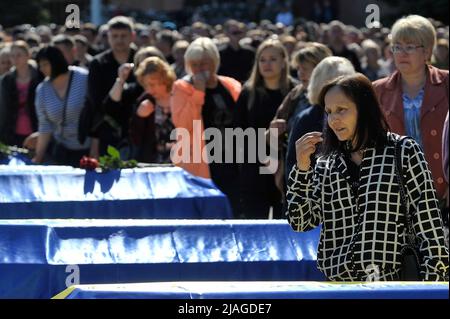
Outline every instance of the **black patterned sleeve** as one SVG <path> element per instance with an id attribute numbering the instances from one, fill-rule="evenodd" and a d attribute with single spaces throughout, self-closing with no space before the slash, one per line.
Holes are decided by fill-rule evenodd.
<path id="1" fill-rule="evenodd" d="M 294 165 L 289 175 L 286 197 L 287 201 L 287 211 L 288 219 L 292 228 L 296 231 L 301 232 L 310 230 L 318 226 L 322 221 L 321 214 L 319 174 L 315 173 L 311 168 L 306 172 L 300 171 L 296 165 Z"/>
<path id="2" fill-rule="evenodd" d="M 449 254 L 444 242 L 444 236 L 442 220 L 430 170 L 426 161 L 423 151 L 417 142 L 411 139 L 407 139 L 403 147 L 407 159 L 406 184 L 410 205 L 409 210 L 412 214 L 412 219 L 413 227 L 422 257 L 421 271 L 423 276 L 426 281 L 441 281 L 448 280 L 448 260 Z"/>

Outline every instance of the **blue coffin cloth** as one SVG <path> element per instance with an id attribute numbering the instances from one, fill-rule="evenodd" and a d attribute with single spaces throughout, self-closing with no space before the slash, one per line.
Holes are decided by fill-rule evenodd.
<path id="1" fill-rule="evenodd" d="M 174 282 L 106 285 L 84 285 L 71 287 L 56 297 L 58 299 L 62 298 L 69 299 L 137 299 L 141 298 L 150 299 L 448 299 L 449 288 L 448 283 L 442 282 L 382 282 L 348 283 L 302 282 L 283 281 L 285 282 Z"/>
<path id="2" fill-rule="evenodd" d="M 0 298 L 50 298 L 73 284 L 133 283 L 162 281 L 251 280 L 324 280 L 316 266 L 316 253 L 320 229 L 304 233 L 295 233 L 286 221 L 160 220 L 17 220 L 2 220 L 0 224 Z"/>
<path id="3" fill-rule="evenodd" d="M 0 154 L 0 165 L 19 166 L 30 165 L 32 164 L 31 159 L 23 155 L 19 154 L 17 155 L 12 156 L 8 156 L 2 157 Z"/>
<path id="4" fill-rule="evenodd" d="M 86 218 L 109 219 L 129 218 L 146 219 L 158 218 L 171 219 L 225 219 L 232 218 L 232 212 L 226 197 L 210 180 L 196 177 L 179 168 L 173 167 L 160 167 L 116 170 L 100 173 L 62 166 L 22 166 L 18 167 L 0 166 L 0 219 L 74 218 L 79 219 Z"/>

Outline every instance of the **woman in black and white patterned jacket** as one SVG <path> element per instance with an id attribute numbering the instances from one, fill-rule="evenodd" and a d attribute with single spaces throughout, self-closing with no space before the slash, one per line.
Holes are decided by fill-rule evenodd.
<path id="1" fill-rule="evenodd" d="M 424 280 L 448 280 L 448 250 L 444 244 L 443 227 L 430 170 L 419 145 L 411 138 L 401 139 L 398 135 L 391 133 L 379 107 L 371 82 L 361 74 L 338 77 L 322 89 L 319 100 L 327 115 L 327 122 L 323 133 L 317 132 L 307 133 L 296 142 L 297 163 L 290 172 L 287 195 L 289 221 L 295 231 L 307 231 L 322 224 L 318 253 L 318 268 L 332 281 L 400 280 L 401 250 L 405 243 L 405 221 L 400 209 L 401 201 L 399 184 L 396 172 L 395 143 L 401 140 L 401 157 L 405 188 L 411 221 L 422 258 L 421 265 L 421 274 Z M 314 168 L 310 168 L 311 158 L 321 142 L 321 154 Z"/>

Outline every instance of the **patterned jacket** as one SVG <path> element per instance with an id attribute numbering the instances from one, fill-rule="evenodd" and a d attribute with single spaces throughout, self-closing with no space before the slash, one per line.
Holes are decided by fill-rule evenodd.
<path id="1" fill-rule="evenodd" d="M 335 153 L 330 156 L 319 158 L 314 169 L 310 168 L 307 172 L 300 171 L 295 164 L 289 175 L 287 197 L 289 222 L 295 231 L 307 231 L 322 224 L 318 253 L 318 268 L 332 281 L 343 281 L 367 280 L 369 275 L 375 275 L 381 280 L 398 280 L 401 260 L 401 249 L 405 242 L 404 216 L 400 213 L 400 198 L 395 166 L 394 145 L 399 136 L 389 132 L 387 146 L 366 149 L 360 168 L 360 184 L 357 195 L 353 197 L 346 165 L 343 155 Z M 422 150 L 416 141 L 406 138 L 401 146 L 401 154 L 405 185 L 414 231 L 422 257 L 421 270 L 423 279 L 434 281 L 448 279 L 448 248 L 445 249 L 442 221 L 430 171 Z M 360 227 L 358 227 L 359 217 L 358 211 L 362 213 Z"/>

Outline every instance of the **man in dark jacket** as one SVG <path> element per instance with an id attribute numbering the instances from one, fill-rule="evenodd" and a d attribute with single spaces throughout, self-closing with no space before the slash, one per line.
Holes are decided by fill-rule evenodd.
<path id="1" fill-rule="evenodd" d="M 105 115 L 105 110 L 102 109 L 102 103 L 116 80 L 118 80 L 117 73 L 119 66 L 124 63 L 132 63 L 136 51 L 133 41 L 135 35 L 133 24 L 127 17 L 119 16 L 111 19 L 108 23 L 108 39 L 111 49 L 108 50 L 94 57 L 89 68 L 88 89 L 87 106 L 93 114 L 93 120 L 91 124 L 89 135 L 93 137 L 91 151 L 91 156 L 97 157 L 105 154 L 108 146 L 111 145 L 115 147 L 119 146 L 121 133 L 117 131 L 113 121 Z M 135 80 L 133 73 L 131 72 L 126 82 L 134 82 Z"/>
<path id="2" fill-rule="evenodd" d="M 344 39 L 345 33 L 345 25 L 339 21 L 335 20 L 330 23 L 330 41 L 329 46 L 333 53 L 333 55 L 342 57 L 346 58 L 351 61 L 354 67 L 357 72 L 362 72 L 361 64 L 359 59 L 355 52 L 351 51 L 347 46 Z"/>
<path id="3" fill-rule="evenodd" d="M 221 61 L 218 74 L 221 75 L 233 78 L 243 83 L 248 80 L 255 58 L 255 53 L 253 48 L 245 46 L 241 46 L 239 42 L 245 35 L 245 26 L 241 23 L 235 20 L 228 20 L 224 26 L 226 34 L 230 42 L 220 49 L 220 57 Z"/>

